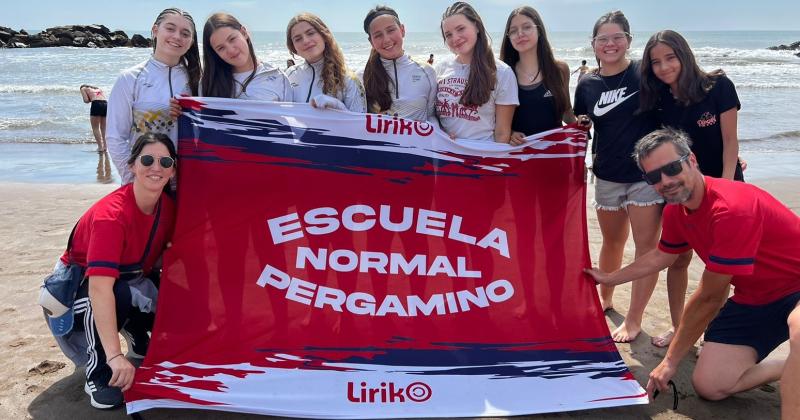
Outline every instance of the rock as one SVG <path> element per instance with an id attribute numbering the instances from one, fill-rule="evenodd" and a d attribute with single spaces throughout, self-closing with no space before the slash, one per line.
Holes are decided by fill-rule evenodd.
<path id="1" fill-rule="evenodd" d="M 152 46 L 152 42 L 150 39 L 146 38 L 141 35 L 137 34 L 135 34 L 131 39 L 131 43 L 133 47 L 150 47 Z"/>
<path id="2" fill-rule="evenodd" d="M 25 30 L 23 29 L 20 29 L 19 33 L 27 36 L 28 35 L 30 34 Z"/>
<path id="3" fill-rule="evenodd" d="M 800 49 L 800 41 L 798 41 L 788 45 L 782 44 L 778 46 L 775 46 L 769 47 L 766 49 L 773 50 L 781 51 L 788 50 L 796 50 Z"/>
<path id="4" fill-rule="evenodd" d="M 11 30 L 7 28 L 1 27 L 0 28 L 0 41 L 7 42 L 15 35 L 16 35 L 16 31 Z"/>

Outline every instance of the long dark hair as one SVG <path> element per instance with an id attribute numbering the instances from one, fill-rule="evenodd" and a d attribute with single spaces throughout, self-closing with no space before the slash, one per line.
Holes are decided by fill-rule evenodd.
<path id="1" fill-rule="evenodd" d="M 468 79 L 463 93 L 459 102 L 464 105 L 482 105 L 489 101 L 492 91 L 497 83 L 497 70 L 486 29 L 480 17 L 470 4 L 463 2 L 456 2 L 446 9 L 442 16 L 442 22 L 449 17 L 460 14 L 477 26 L 477 39 L 473 51 Z M 442 25 L 440 23 L 443 39 L 445 35 Z"/>
<path id="2" fill-rule="evenodd" d="M 714 85 L 717 78 L 725 74 L 720 69 L 707 73 L 700 68 L 688 43 L 682 35 L 672 30 L 663 30 L 651 36 L 644 49 L 641 67 L 641 81 L 640 102 L 642 111 L 648 111 L 655 108 L 659 98 L 661 90 L 667 86 L 653 73 L 650 55 L 653 48 L 659 44 L 663 44 L 671 48 L 681 64 L 681 69 L 677 82 L 677 91 L 671 92 L 680 102 L 686 105 L 702 101 Z"/>
<path id="3" fill-rule="evenodd" d="M 632 40 L 630 26 L 629 22 L 622 11 L 618 10 L 614 10 L 603 15 L 597 20 L 593 28 L 592 37 L 592 44 L 601 26 L 605 24 L 616 24 L 620 26 L 630 42 L 631 38 Z M 595 56 L 596 61 L 598 65 L 597 69 L 595 72 L 599 74 L 601 66 L 599 59 Z"/>
<path id="4" fill-rule="evenodd" d="M 235 81 L 233 75 L 233 67 L 222 59 L 213 48 L 210 39 L 216 29 L 227 27 L 242 32 L 243 26 L 234 16 L 226 13 L 215 13 L 208 18 L 204 26 L 203 37 L 203 62 L 204 74 L 201 82 L 203 95 L 211 97 L 233 98 L 235 91 Z M 258 68 L 258 61 L 249 35 L 246 40 L 248 46 L 250 58 L 254 66 L 252 72 L 242 84 L 243 92 L 248 84 L 255 76 Z"/>
<path id="5" fill-rule="evenodd" d="M 392 82 L 390 78 L 382 64 L 380 56 L 374 48 L 372 48 L 363 75 L 364 85 L 369 111 L 379 113 L 391 108 L 393 102 L 389 87 Z M 393 16 L 398 26 L 401 25 L 397 12 L 393 9 L 387 6 L 379 5 L 369 11 L 366 16 L 363 23 L 364 29 L 371 41 L 371 35 L 369 31 L 369 27 L 372 21 L 379 16 L 386 15 Z"/>
<path id="6" fill-rule="evenodd" d="M 200 62 L 197 34 L 196 27 L 193 19 L 189 13 L 178 8 L 172 7 L 163 10 L 157 17 L 153 26 L 159 25 L 167 15 L 172 14 L 178 15 L 184 17 L 191 23 L 192 31 L 192 44 L 187 52 L 181 58 L 187 70 L 189 78 L 188 83 L 193 96 L 198 95 L 198 87 L 202 72 Z M 157 40 L 154 36 L 153 43 L 153 51 L 155 52 L 157 45 Z"/>
<path id="7" fill-rule="evenodd" d="M 540 15 L 533 7 L 523 6 L 512 11 L 507 20 L 500 52 L 500 60 L 506 63 L 516 72 L 515 65 L 520 59 L 519 53 L 512 45 L 508 32 L 513 18 L 519 15 L 525 16 L 531 19 L 536 27 L 538 39 L 536 52 L 542 75 L 542 83 L 553 95 L 556 111 L 559 118 L 570 108 L 568 77 L 559 66 L 559 64 L 567 65 L 556 60 L 549 42 L 543 22 Z"/>
<path id="8" fill-rule="evenodd" d="M 153 132 L 149 132 L 138 137 L 131 148 L 131 152 L 127 162 L 128 165 L 133 165 L 145 146 L 149 144 L 161 143 L 166 147 L 170 156 L 177 161 L 177 153 L 174 145 L 170 138 L 166 134 Z"/>
<path id="9" fill-rule="evenodd" d="M 321 78 L 323 81 L 323 93 L 328 95 L 335 96 L 344 91 L 346 82 L 347 72 L 343 53 L 331 31 L 325 23 L 316 15 L 309 13 L 302 13 L 291 18 L 287 26 L 286 35 L 286 39 L 287 47 L 292 55 L 298 54 L 291 38 L 291 29 L 297 24 L 301 22 L 308 22 L 321 36 L 325 44 L 325 48 L 323 54 L 324 63 Z"/>

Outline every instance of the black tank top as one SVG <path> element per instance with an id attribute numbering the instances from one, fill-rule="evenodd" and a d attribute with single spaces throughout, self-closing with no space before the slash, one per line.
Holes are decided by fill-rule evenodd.
<path id="1" fill-rule="evenodd" d="M 520 105 L 516 108 L 512 122 L 512 130 L 524 133 L 525 136 L 545 131 L 562 126 L 562 117 L 556 114 L 555 103 L 553 96 L 549 90 L 541 82 L 537 84 L 526 86 L 519 86 L 518 91 Z"/>

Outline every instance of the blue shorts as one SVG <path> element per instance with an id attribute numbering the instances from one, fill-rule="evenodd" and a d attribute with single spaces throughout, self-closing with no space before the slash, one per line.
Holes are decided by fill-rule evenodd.
<path id="1" fill-rule="evenodd" d="M 789 338 L 788 317 L 800 301 L 800 292 L 796 292 L 778 300 L 764 305 L 746 305 L 737 303 L 729 299 L 711 323 L 705 333 L 705 341 L 725 344 L 740 345 L 746 345 L 756 350 L 759 362 L 768 356 L 772 351 Z"/>

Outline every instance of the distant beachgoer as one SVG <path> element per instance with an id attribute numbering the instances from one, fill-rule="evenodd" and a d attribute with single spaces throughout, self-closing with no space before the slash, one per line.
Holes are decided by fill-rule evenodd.
<path id="1" fill-rule="evenodd" d="M 363 73 L 363 77 L 369 112 L 386 114 L 402 118 L 423 121 L 434 121 L 437 84 L 436 74 L 431 66 L 423 62 L 418 62 L 405 53 L 403 47 L 405 28 L 394 9 L 386 6 L 377 6 L 369 11 L 363 22 L 364 29 L 372 46 L 371 52 Z"/>
<path id="2" fill-rule="evenodd" d="M 427 62 L 429 65 L 433 65 L 434 61 L 434 54 L 430 54 L 428 59 Z"/>
<path id="3" fill-rule="evenodd" d="M 607 274 L 600 270 L 586 270 L 598 283 L 612 285 L 641 281 L 671 265 L 681 253 L 694 250 L 706 265 L 698 286 L 689 299 L 678 329 L 661 363 L 650 372 L 646 390 L 649 395 L 668 389 L 668 383 L 676 374 L 680 363 L 705 329 L 705 345 L 697 360 L 692 376 L 692 384 L 699 397 L 717 401 L 780 379 L 781 413 L 784 419 L 800 419 L 800 261 L 800 217 L 768 193 L 752 185 L 702 175 L 696 156 L 691 151 L 689 138 L 684 132 L 668 127 L 648 134 L 637 143 L 634 154 L 645 179 L 669 204 L 665 207 L 663 229 L 658 246 L 623 269 Z M 789 339 L 789 354 L 786 358 L 765 359 L 774 349 Z M 734 288 L 733 296 L 728 299 L 731 284 Z"/>
<path id="4" fill-rule="evenodd" d="M 139 135 L 150 132 L 166 133 L 177 145 L 177 126 L 170 114 L 171 108 L 170 99 L 184 95 L 197 95 L 201 72 L 199 51 L 195 26 L 193 19 L 187 12 L 176 8 L 167 8 L 160 13 L 151 28 L 154 47 L 152 56 L 146 61 L 124 71 L 118 78 L 109 97 L 107 144 L 109 153 L 120 175 L 122 184 L 131 183 L 133 176 L 126 162 L 133 142 Z"/>
<path id="5" fill-rule="evenodd" d="M 292 59 L 287 59 L 286 62 L 286 67 L 287 69 L 291 68 L 291 67 L 296 65 L 295 61 Z"/>
<path id="6" fill-rule="evenodd" d="M 100 88 L 90 85 L 84 84 L 79 87 L 84 103 L 91 103 L 90 110 L 90 122 L 94 138 L 97 144 L 97 151 L 102 152 L 106 151 L 106 144 L 105 135 L 106 127 L 107 105 L 106 96 Z"/>
<path id="7" fill-rule="evenodd" d="M 161 133 L 148 133 L 137 139 L 126 162 L 133 177 L 133 182 L 122 186 L 93 205 L 79 220 L 72 234 L 67 248 L 56 264 L 54 273 L 64 273 L 71 264 L 78 264 L 85 272 L 72 308 L 57 317 L 48 317 L 48 324 L 62 350 L 74 363 L 86 365 L 85 391 L 90 397 L 90 405 L 100 409 L 110 409 L 123 404 L 123 393 L 133 385 L 135 367 L 126 357 L 142 359 L 148 350 L 158 291 L 152 273 L 171 236 L 174 219 L 174 201 L 164 193 L 164 188 L 175 174 L 177 154 L 170 138 Z M 122 354 L 118 333 L 123 334 L 128 341 L 128 354 Z"/>
<path id="8" fill-rule="evenodd" d="M 576 74 L 574 73 L 578 72 L 578 80 L 576 81 L 580 82 L 583 77 L 589 72 L 589 66 L 588 68 L 587 63 L 586 59 L 581 61 L 581 65 L 570 74 Z"/>
<path id="9" fill-rule="evenodd" d="M 287 47 L 292 55 L 298 54 L 305 61 L 288 69 L 286 73 L 293 90 L 293 102 L 308 103 L 317 108 L 331 108 L 363 113 L 367 111 L 365 96 L 362 83 L 354 73 L 347 69 L 342 51 L 329 28 L 318 16 L 310 13 L 302 13 L 293 17 L 287 25 L 286 38 Z"/>
<path id="10" fill-rule="evenodd" d="M 562 122 L 570 123 L 576 121 L 570 104 L 569 89 L 569 70 L 566 63 L 554 57 L 541 16 L 533 7 L 524 6 L 513 10 L 508 17 L 500 50 L 500 59 L 513 69 L 517 77 L 519 105 L 515 110 L 512 122 L 512 134 L 510 144 L 517 145 L 524 143 L 524 137 L 562 126 Z"/>
<path id="11" fill-rule="evenodd" d="M 599 17 L 593 29 L 591 43 L 600 69 L 588 74 L 579 82 L 575 92 L 574 108 L 579 121 L 591 120 L 594 126 L 596 151 L 592 170 L 596 177 L 594 205 L 602 236 L 599 264 L 602 271 L 613 272 L 621 266 L 625 244 L 631 231 L 637 258 L 656 247 L 659 233 L 663 199 L 645 182 L 631 154 L 637 141 L 656 128 L 656 121 L 652 113 L 638 113 L 639 73 L 640 62 L 630 60 L 627 55 L 632 39 L 629 22 L 622 12 L 614 11 Z M 651 275 L 632 284 L 630 306 L 624 321 L 611 334 L 614 342 L 631 342 L 640 334 L 643 314 L 657 282 L 657 275 Z M 612 309 L 614 286 L 600 285 L 601 303 L 604 310 Z"/>
<path id="12" fill-rule="evenodd" d="M 665 30 L 653 35 L 646 44 L 642 60 L 641 105 L 644 111 L 656 110 L 661 124 L 685 131 L 692 140 L 692 150 L 704 175 L 743 181 L 743 168 L 738 158 L 737 112 L 741 107 L 735 87 L 722 70 L 717 70 L 707 73 L 700 68 L 686 39 L 675 31 Z M 680 321 L 688 283 L 688 268 L 693 254 L 691 250 L 680 256 L 667 272 L 667 289 L 673 328 L 653 338 L 653 344 L 659 347 L 666 347 L 672 339 Z"/>
<path id="13" fill-rule="evenodd" d="M 516 77 L 512 69 L 494 56 L 489 41 L 487 31 L 479 15 L 472 6 L 464 2 L 456 2 L 446 9 L 441 20 L 440 28 L 445 43 L 455 56 L 439 60 L 436 67 L 438 86 L 436 111 L 443 128 L 451 138 L 482 140 L 506 143 L 510 142 L 512 121 L 515 107 L 519 104 Z"/>

